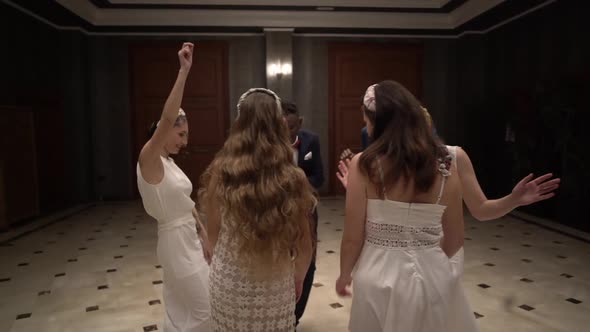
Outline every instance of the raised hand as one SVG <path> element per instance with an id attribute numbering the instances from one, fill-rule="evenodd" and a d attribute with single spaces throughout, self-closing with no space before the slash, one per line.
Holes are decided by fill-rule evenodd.
<path id="1" fill-rule="evenodd" d="M 513 189 L 511 194 L 518 206 L 523 206 L 532 204 L 555 196 L 554 190 L 558 189 L 560 182 L 560 178 L 550 179 L 554 176 L 551 172 L 534 179 L 532 173 L 520 180 Z"/>
<path id="2" fill-rule="evenodd" d="M 350 165 L 351 159 L 346 158 L 339 161 L 338 168 L 339 171 L 336 173 L 337 177 L 340 181 L 345 189 L 347 188 L 348 178 L 348 170 Z"/>
<path id="3" fill-rule="evenodd" d="M 347 149 L 343 151 L 340 156 L 340 160 L 352 159 L 354 157 L 354 153 L 349 149 Z"/>
<path id="4" fill-rule="evenodd" d="M 192 61 L 194 45 L 193 44 L 189 42 L 185 42 L 182 47 L 178 54 L 181 69 L 182 69 L 188 72 L 190 69 L 192 65 Z"/>

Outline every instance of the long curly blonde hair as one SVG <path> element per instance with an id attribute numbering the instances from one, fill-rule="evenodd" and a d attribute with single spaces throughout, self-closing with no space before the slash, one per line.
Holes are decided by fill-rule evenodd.
<path id="1" fill-rule="evenodd" d="M 292 147 L 288 137 L 288 130 L 281 111 L 278 97 L 268 89 L 245 94 L 238 105 L 239 114 L 231 128 L 229 136 L 223 146 L 201 178 L 201 189 L 198 194 L 201 211 L 211 197 L 219 203 L 223 218 L 222 223 L 226 223 L 229 238 L 237 247 L 237 256 L 240 264 L 252 271 L 270 267 L 274 270 L 287 267 L 293 257 L 297 255 L 297 244 L 303 236 L 302 220 L 309 220 L 316 203 L 315 193 L 303 172 L 294 164 Z"/>

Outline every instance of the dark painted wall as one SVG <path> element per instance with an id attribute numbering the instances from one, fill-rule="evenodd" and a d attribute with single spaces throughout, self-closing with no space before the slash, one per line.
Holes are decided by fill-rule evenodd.
<path id="1" fill-rule="evenodd" d="M 459 40 L 457 62 L 457 96 L 460 128 L 464 128 L 462 143 L 470 153 L 485 191 L 491 196 L 499 196 L 509 192 L 518 179 L 533 171 L 537 175 L 551 170 L 562 177 L 563 182 L 558 197 L 546 202 L 522 209 L 527 212 L 590 232 L 590 209 L 587 203 L 590 198 L 590 178 L 586 170 L 590 165 L 587 151 L 590 135 L 586 128 L 589 119 L 585 97 L 590 90 L 589 75 L 590 44 L 587 40 L 585 16 L 573 2 L 558 1 L 527 16 L 503 26 L 483 36 L 470 36 Z M 506 128 L 508 124 L 514 131 L 514 142 L 506 142 Z"/>

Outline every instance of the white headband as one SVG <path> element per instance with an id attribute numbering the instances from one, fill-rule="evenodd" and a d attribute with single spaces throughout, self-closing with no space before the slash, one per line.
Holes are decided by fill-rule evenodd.
<path id="1" fill-rule="evenodd" d="M 369 86 L 366 91 L 363 100 L 363 104 L 368 111 L 372 112 L 376 112 L 375 93 L 375 88 L 378 84 L 374 84 L 370 86 Z"/>
<path id="2" fill-rule="evenodd" d="M 265 93 L 273 97 L 274 98 L 277 105 L 278 110 L 281 114 L 282 116 L 281 100 L 276 93 L 269 89 L 263 88 L 251 88 L 243 94 L 241 96 L 239 99 L 237 106 L 237 115 L 239 118 L 240 112 L 240 104 L 242 104 L 246 97 L 253 93 L 258 92 Z"/>
<path id="3" fill-rule="evenodd" d="M 176 117 L 180 117 L 182 116 L 186 117 L 186 114 L 182 108 L 181 107 L 178 111 L 178 116 Z M 156 125 L 156 127 L 158 127 L 160 123 L 160 120 L 159 120 Z"/>

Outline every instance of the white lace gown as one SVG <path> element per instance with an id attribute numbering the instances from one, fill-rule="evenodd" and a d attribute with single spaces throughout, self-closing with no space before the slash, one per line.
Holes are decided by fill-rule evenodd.
<path id="1" fill-rule="evenodd" d="M 294 269 L 290 269 L 281 274 L 273 275 L 264 280 L 251 280 L 244 269 L 240 267 L 236 257 L 239 250 L 235 242 L 231 240 L 227 230 L 226 220 L 222 220 L 219 238 L 214 250 L 214 254 L 211 266 L 210 283 L 212 331 L 217 332 L 290 332 L 295 330 L 295 313 L 296 298 L 294 282 Z"/>
<path id="2" fill-rule="evenodd" d="M 473 313 L 466 298 L 461 284 L 462 262 L 462 250 L 450 261 L 439 245 L 442 235 L 442 216 L 446 207 L 439 204 L 407 203 L 385 199 L 368 199 L 367 206 L 366 237 L 362 252 L 353 272 L 353 295 L 349 330 L 355 332 L 399 331 L 408 332 L 473 332 L 478 330 Z M 441 194 L 444 187 L 443 179 Z"/>
<path id="3" fill-rule="evenodd" d="M 163 331 L 168 332 L 208 332 L 210 328 L 210 313 L 208 280 L 209 268 L 204 258 L 201 245 L 195 227 L 195 220 L 192 214 L 192 210 L 195 204 L 190 195 L 192 191 L 192 183 L 171 158 L 162 158 L 164 169 L 164 176 L 161 182 L 156 185 L 149 184 L 143 178 L 139 165 L 137 165 L 138 186 L 146 212 L 158 221 L 158 232 L 157 255 L 163 271 L 163 298 L 166 312 Z"/>

